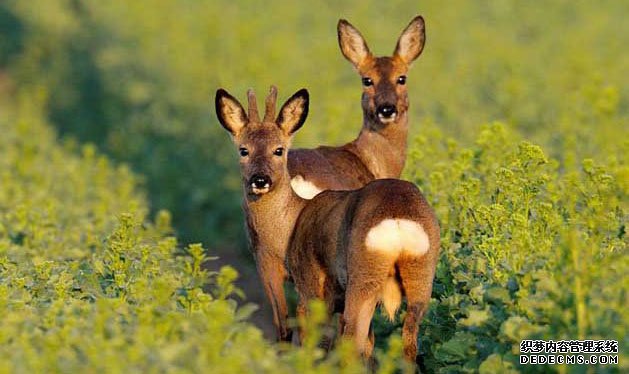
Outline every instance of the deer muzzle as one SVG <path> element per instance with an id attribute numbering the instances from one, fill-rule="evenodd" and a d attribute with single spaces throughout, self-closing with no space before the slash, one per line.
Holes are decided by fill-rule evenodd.
<path id="1" fill-rule="evenodd" d="M 271 178 L 269 176 L 262 174 L 254 174 L 249 181 L 249 186 L 251 190 L 254 194 L 263 194 L 269 191 L 272 184 Z"/>
<path id="2" fill-rule="evenodd" d="M 378 118 L 382 123 L 386 123 L 393 122 L 396 118 L 397 114 L 397 110 L 395 106 L 396 105 L 387 104 L 382 105 L 378 106 L 376 111 L 378 116 Z"/>

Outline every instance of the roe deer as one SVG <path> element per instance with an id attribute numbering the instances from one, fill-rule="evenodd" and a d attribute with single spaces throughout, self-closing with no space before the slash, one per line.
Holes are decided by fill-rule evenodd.
<path id="1" fill-rule="evenodd" d="M 219 121 L 231 134 L 241 156 L 241 169 L 245 193 L 245 207 L 249 232 L 261 277 L 274 310 L 275 321 L 280 338 L 291 337 L 286 323 L 287 313 L 282 284 L 288 276 L 284 261 L 286 257 L 299 296 L 298 315 L 305 315 L 307 300 L 314 298 L 325 299 L 330 313 L 342 312 L 342 334 L 353 339 L 360 352 L 367 356 L 371 356 L 373 340 L 369 341 L 370 325 L 376 304 L 381 302 L 390 318 L 394 316 L 404 294 L 407 300 L 407 311 L 403 328 L 404 353 L 407 359 L 414 361 L 417 349 L 416 340 L 420 321 L 428 305 L 439 249 L 439 226 L 433 211 L 417 188 L 411 183 L 393 179 L 374 180 L 358 190 L 324 191 L 309 201 L 300 197 L 291 189 L 286 155 L 292 136 L 303 124 L 307 115 L 309 98 L 306 90 L 300 90 L 285 103 L 276 120 L 274 113 L 276 90 L 272 88 L 267 101 L 266 114 L 263 121 L 258 120 L 254 94 L 249 92 L 249 116 L 237 101 L 224 90 L 217 91 L 216 104 Z"/>
<path id="2" fill-rule="evenodd" d="M 259 118 L 255 95 L 252 90 L 248 90 L 248 115 L 238 101 L 223 89 L 217 90 L 215 100 L 217 117 L 222 126 L 230 132 L 240 155 L 240 165 L 244 194 L 243 205 L 250 244 L 265 293 L 273 309 L 273 318 L 278 340 L 291 341 L 292 337 L 291 329 L 287 325 L 288 312 L 284 291 L 284 283 L 289 276 L 285 265 L 285 255 L 294 224 L 303 206 L 303 201 L 294 194 L 286 168 L 288 150 L 292 134 L 303 124 L 308 112 L 309 95 L 305 89 L 298 91 L 283 105 L 277 118 L 275 114 L 277 90 L 272 86 L 266 101 L 266 111 L 263 120 Z"/>
<path id="3" fill-rule="evenodd" d="M 315 149 L 297 149 L 289 151 L 288 164 L 293 189 L 303 198 L 309 199 L 323 190 L 349 190 L 361 187 L 373 179 L 384 178 L 399 178 L 403 169 L 406 158 L 408 123 L 407 113 L 409 105 L 406 84 L 406 75 L 411 64 L 422 52 L 425 40 L 425 27 L 423 17 L 417 16 L 408 25 L 399 37 L 393 55 L 389 57 L 375 57 L 370 51 L 360 32 L 344 19 L 338 22 L 338 40 L 342 53 L 353 65 L 362 79 L 363 89 L 362 99 L 363 123 L 359 136 L 355 140 L 340 147 L 321 146 Z"/>

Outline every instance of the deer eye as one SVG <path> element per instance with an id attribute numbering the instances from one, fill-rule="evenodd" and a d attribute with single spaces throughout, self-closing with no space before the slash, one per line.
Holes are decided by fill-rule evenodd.
<path id="1" fill-rule="evenodd" d="M 249 153 L 248 149 L 247 149 L 243 147 L 239 148 L 239 153 L 241 157 L 245 157 L 249 155 Z"/>
<path id="2" fill-rule="evenodd" d="M 363 77 L 362 80 L 363 85 L 366 87 L 372 86 L 373 84 L 373 80 L 371 78 L 367 77 Z"/>
<path id="3" fill-rule="evenodd" d="M 402 85 L 404 85 L 406 82 L 406 76 L 404 75 L 402 75 L 397 78 L 397 84 Z"/>
<path id="4" fill-rule="evenodd" d="M 274 153 L 274 155 L 278 156 L 282 156 L 284 152 L 284 148 L 280 147 L 276 149 L 275 149 L 273 153 Z"/>

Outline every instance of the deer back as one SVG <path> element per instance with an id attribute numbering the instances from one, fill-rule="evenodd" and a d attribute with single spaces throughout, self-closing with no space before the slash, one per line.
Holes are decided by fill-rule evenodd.
<path id="1" fill-rule="evenodd" d="M 429 263 L 436 262 L 439 244 L 439 226 L 434 213 L 419 190 L 412 183 L 393 179 L 374 180 L 361 189 L 350 191 L 324 191 L 306 204 L 296 223 L 287 254 L 289 268 L 299 290 L 301 279 L 312 277 L 326 279 L 333 284 L 335 292 L 343 293 L 350 277 L 370 277 L 370 269 L 380 266 L 383 258 L 393 258 L 392 265 L 399 256 L 424 256 Z M 396 230 L 403 230 L 401 237 Z M 302 284 L 310 283 L 306 279 Z"/>

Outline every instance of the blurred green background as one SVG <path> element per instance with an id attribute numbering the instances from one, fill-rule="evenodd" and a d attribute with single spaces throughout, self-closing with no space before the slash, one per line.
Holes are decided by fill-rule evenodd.
<path id="1" fill-rule="evenodd" d="M 169 209 L 180 247 L 197 241 L 242 272 L 246 299 L 263 303 L 245 239 L 236 151 L 214 116 L 213 94 L 220 86 L 242 100 L 249 86 L 261 94 L 272 84 L 279 86 L 280 102 L 304 86 L 312 93 L 309 119 L 294 141 L 297 146 L 340 144 L 354 139 L 362 123 L 360 79 L 338 49 L 335 24 L 345 17 L 361 31 L 375 55 L 390 55 L 401 31 L 417 13 L 426 19 L 427 47 L 409 72 L 410 121 L 409 158 L 404 176 L 418 184 L 434 206 L 442 223 L 443 247 L 430 311 L 421 330 L 424 366 L 474 372 L 481 366 L 487 372 L 512 368 L 522 338 L 615 338 L 628 345 L 626 226 L 629 185 L 629 53 L 629 2 L 623 0 L 530 2 L 510 0 L 480 1 L 323 1 L 306 3 L 285 1 L 161 0 L 148 1 L 4 0 L 0 4 L 0 125 L 6 126 L 0 148 L 3 164 L 0 194 L 0 244 L 10 243 L 19 270 L 27 250 L 58 260 L 98 249 L 121 212 Z M 400 326 L 377 322 L 378 337 L 395 333 Z M 15 199 L 27 204 L 14 213 Z M 23 285 L 18 281 L 10 286 L 22 293 Z M 47 208 L 30 217 L 41 204 Z M 65 190 L 64 181 L 78 192 Z"/>
<path id="2" fill-rule="evenodd" d="M 117 161 L 128 162 L 145 180 L 153 209 L 169 209 L 174 215 L 174 224 L 184 241 L 201 241 L 215 249 L 244 246 L 237 167 L 230 142 L 216 120 L 212 103 L 215 90 L 222 86 L 243 100 L 247 87 L 265 93 L 271 83 L 279 86 L 281 100 L 303 86 L 309 88 L 312 98 L 310 119 L 295 141 L 297 145 L 340 144 L 352 139 L 361 127 L 360 79 L 338 51 L 335 23 L 345 17 L 361 30 L 375 54 L 390 54 L 401 31 L 416 13 L 426 18 L 427 42 L 425 51 L 410 71 L 411 137 L 422 132 L 422 122 L 431 121 L 461 141 L 473 139 L 482 123 L 501 119 L 531 139 L 549 147 L 554 155 L 560 155 L 569 135 L 580 154 L 596 157 L 627 128 L 614 122 L 603 128 L 587 120 L 577 125 L 564 119 L 581 109 L 580 102 L 595 95 L 603 111 L 609 106 L 627 114 L 629 57 L 621 51 L 629 44 L 628 3 L 624 1 L 548 1 L 544 3 L 511 1 L 386 1 L 325 1 L 308 4 L 285 1 L 203 1 L 181 0 L 87 2 L 72 0 L 3 1 L 0 5 L 0 60 L 3 94 L 10 97 L 20 90 L 37 88 L 45 93 L 45 113 L 62 138 L 72 137 L 81 142 L 92 142 Z"/>

